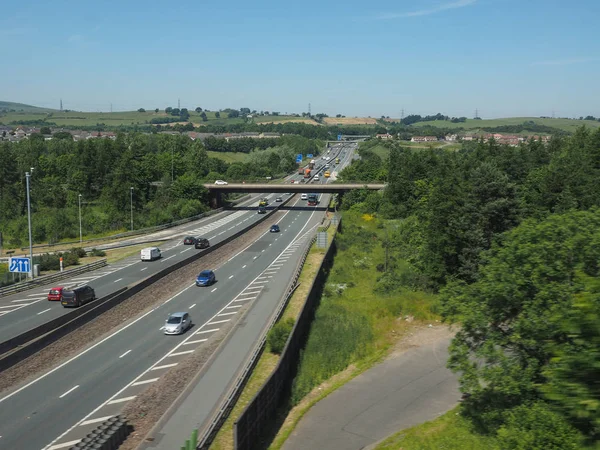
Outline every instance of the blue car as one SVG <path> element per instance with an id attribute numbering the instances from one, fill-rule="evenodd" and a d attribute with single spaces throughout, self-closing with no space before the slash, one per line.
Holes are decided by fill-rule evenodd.
<path id="1" fill-rule="evenodd" d="M 196 286 L 208 286 L 212 284 L 216 281 L 216 277 L 214 271 L 210 270 L 204 270 L 197 276 L 196 281 Z"/>
<path id="2" fill-rule="evenodd" d="M 270 228 L 270 232 L 280 232 L 280 228 L 279 225 L 275 224 L 273 224 Z"/>

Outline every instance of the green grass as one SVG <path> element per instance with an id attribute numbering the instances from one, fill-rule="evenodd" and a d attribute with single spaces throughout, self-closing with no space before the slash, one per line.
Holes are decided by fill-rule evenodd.
<path id="1" fill-rule="evenodd" d="M 44 108 L 25 104 L 12 102 L 0 101 L 0 110 L 7 109 L 12 109 L 18 112 L 31 113 L 44 113 L 58 111 L 50 108 Z"/>
<path id="2" fill-rule="evenodd" d="M 249 153 L 237 152 L 223 152 L 207 151 L 208 156 L 213 158 L 217 158 L 229 163 L 241 162 L 245 162 L 249 161 L 250 157 Z"/>
<path id="3" fill-rule="evenodd" d="M 407 314 L 419 319 L 433 319 L 437 317 L 430 310 L 436 298 L 431 294 L 400 289 L 385 290 L 378 281 L 382 274 L 380 270 L 385 260 L 384 250 L 381 245 L 385 232 L 377 219 L 352 212 L 344 212 L 343 233 L 338 233 L 336 240 L 338 251 L 311 328 L 310 334 L 292 390 L 292 404 L 296 404 L 315 387 L 352 364 L 362 367 L 370 366 L 384 356 L 391 343 L 391 332 L 403 326 L 396 320 L 399 316 Z"/>
<path id="4" fill-rule="evenodd" d="M 413 124 L 414 128 L 429 125 L 442 128 L 462 128 L 475 131 L 483 127 L 495 127 L 507 125 L 520 125 L 524 122 L 528 121 L 532 121 L 539 125 L 549 126 L 570 132 L 574 132 L 579 127 L 584 124 L 591 128 L 596 128 L 600 127 L 600 122 L 596 121 L 561 119 L 544 119 L 532 117 L 515 117 L 511 118 L 506 118 L 483 120 L 478 120 L 468 119 L 463 123 L 453 123 L 449 121 L 436 121 L 420 122 Z M 524 133 L 530 135 L 535 133 L 529 132 Z M 505 133 L 509 135 L 514 133 Z"/>
<path id="5" fill-rule="evenodd" d="M 500 446 L 494 437 L 480 435 L 474 432 L 471 423 L 459 414 L 460 406 L 450 411 L 437 419 L 399 432 L 391 436 L 377 446 L 375 450 L 437 450 L 441 449 L 450 450 L 500 450 Z"/>

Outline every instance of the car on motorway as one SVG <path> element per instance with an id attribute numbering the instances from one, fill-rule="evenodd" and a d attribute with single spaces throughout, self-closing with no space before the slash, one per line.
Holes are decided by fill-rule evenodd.
<path id="1" fill-rule="evenodd" d="M 196 281 L 196 286 L 208 286 L 212 284 L 216 281 L 216 277 L 214 271 L 212 270 L 204 270 L 197 276 Z"/>
<path id="2" fill-rule="evenodd" d="M 275 201 L 278 202 L 282 202 L 282 200 L 283 202 L 282 197 L 277 197 Z"/>
<path id="3" fill-rule="evenodd" d="M 321 178 L 317 175 L 315 175 L 314 180 L 315 181 L 319 181 L 320 179 Z"/>
<path id="4" fill-rule="evenodd" d="M 179 312 L 175 313 L 171 313 L 168 317 L 165 322 L 164 329 L 164 334 L 171 335 L 184 333 L 187 330 L 192 326 L 192 322 L 189 313 L 185 312 Z"/>
<path id="5" fill-rule="evenodd" d="M 50 301 L 61 301 L 62 297 L 62 294 L 64 287 L 60 286 L 56 286 L 58 287 L 51 288 L 48 294 L 47 300 Z"/>
<path id="6" fill-rule="evenodd" d="M 259 202 L 259 206 L 267 206 L 268 204 L 268 199 L 266 198 L 261 198 Z"/>
<path id="7" fill-rule="evenodd" d="M 219 185 L 227 185 L 228 183 L 226 181 L 222 180 L 216 180 L 214 184 Z"/>
<path id="8" fill-rule="evenodd" d="M 84 285 L 69 289 L 63 289 L 62 293 L 61 304 L 65 307 L 78 307 L 84 304 L 96 299 L 95 292 L 93 288 L 88 285 Z"/>
<path id="9" fill-rule="evenodd" d="M 159 248 L 157 247 L 149 247 L 141 250 L 140 255 L 141 262 L 142 261 L 152 261 L 156 259 L 160 259 L 161 257 L 161 252 Z"/>
<path id="10" fill-rule="evenodd" d="M 192 236 L 186 236 L 183 241 L 183 244 L 186 245 L 195 245 L 196 241 L 196 238 Z"/>
<path id="11" fill-rule="evenodd" d="M 275 224 L 271 225 L 271 226 L 269 231 L 272 232 L 280 232 L 280 228 L 278 224 Z"/>
<path id="12" fill-rule="evenodd" d="M 205 238 L 198 238 L 196 239 L 195 248 L 198 249 L 205 249 L 209 247 L 210 245 L 209 240 Z"/>
<path id="13" fill-rule="evenodd" d="M 302 193 L 301 196 L 301 200 L 307 200 L 308 196 L 306 193 Z"/>
<path id="14" fill-rule="evenodd" d="M 262 207 L 259 207 L 257 212 L 259 213 L 257 214 L 266 214 L 267 211 L 265 207 L 261 206 Z"/>

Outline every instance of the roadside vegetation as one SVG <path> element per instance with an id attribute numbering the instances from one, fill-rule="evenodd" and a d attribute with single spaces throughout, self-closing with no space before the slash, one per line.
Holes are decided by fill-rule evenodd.
<path id="1" fill-rule="evenodd" d="M 283 136 L 278 139 L 246 139 L 239 143 L 245 156 L 245 161 L 228 163 L 218 158 L 210 157 L 201 141 L 193 141 L 186 136 L 131 133 L 118 135 L 116 139 L 96 139 L 74 142 L 70 135 L 46 141 L 41 135 L 16 143 L 0 142 L 0 230 L 3 240 L 3 250 L 17 249 L 28 244 L 28 229 L 25 173 L 34 168 L 30 181 L 32 213 L 32 233 L 34 243 L 55 243 L 79 238 L 79 194 L 81 198 L 82 233 L 86 238 L 105 236 L 130 230 L 132 218 L 134 229 L 169 223 L 179 219 L 193 216 L 209 210 L 209 195 L 203 184 L 218 179 L 254 181 L 268 177 L 279 178 L 297 170 L 296 153 L 319 153 L 323 145 L 321 141 L 300 136 Z M 222 152 L 235 151 L 238 147 L 213 140 L 209 144 Z"/>
<path id="2" fill-rule="evenodd" d="M 448 448 L 466 448 L 462 441 L 491 448 L 514 449 L 579 449 L 595 445 L 599 441 L 600 395 L 597 384 L 600 302 L 598 294 L 600 275 L 600 231 L 600 131 L 581 127 L 570 138 L 555 138 L 548 146 L 532 141 L 515 148 L 491 143 L 464 144 L 459 152 L 448 152 L 443 149 L 415 150 L 388 142 L 389 156 L 386 161 L 371 150 L 380 144 L 366 143 L 360 148 L 361 159 L 340 174 L 343 178 L 389 182 L 384 194 L 358 190 L 344 197 L 344 208 L 398 223 L 390 234 L 390 251 L 406 264 L 403 272 L 388 279 L 388 283 L 439 293 L 439 311 L 445 321 L 462 325 L 450 348 L 449 367 L 459 373 L 461 390 L 468 395 L 452 421 L 449 416 L 406 432 L 412 441 L 398 443 L 403 448 Z M 467 432 L 468 438 L 453 438 Z"/>

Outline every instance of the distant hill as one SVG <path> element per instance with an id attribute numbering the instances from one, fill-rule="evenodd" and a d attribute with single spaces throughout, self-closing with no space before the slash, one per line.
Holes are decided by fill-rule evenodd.
<path id="1" fill-rule="evenodd" d="M 55 112 L 59 110 L 48 108 L 43 108 L 25 104 L 17 103 L 12 102 L 0 101 L 0 112 L 8 112 L 15 111 L 13 112 L 34 113 L 46 113 Z"/>

